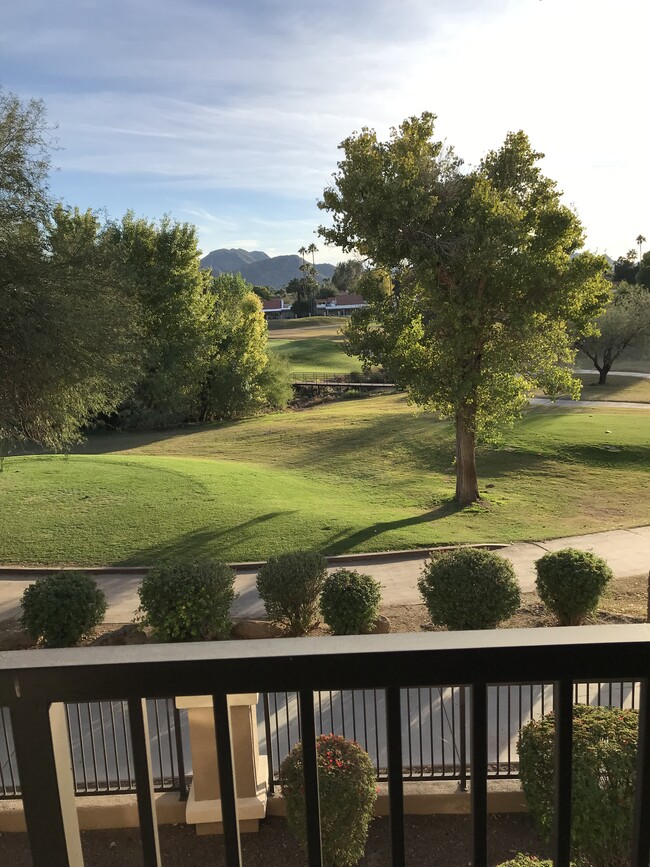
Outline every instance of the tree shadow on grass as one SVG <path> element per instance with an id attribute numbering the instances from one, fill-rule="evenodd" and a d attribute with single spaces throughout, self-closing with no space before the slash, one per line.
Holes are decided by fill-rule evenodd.
<path id="1" fill-rule="evenodd" d="M 233 548 L 245 542 L 252 529 L 265 522 L 295 514 L 294 510 L 272 512 L 255 517 L 237 525 L 222 529 L 206 527 L 191 531 L 168 541 L 139 550 L 117 564 L 126 566 L 154 564 L 158 562 L 168 562 L 175 559 L 189 559 L 207 557 L 215 557 L 226 560 L 235 559 L 227 553 Z M 217 543 L 225 544 L 225 553 L 221 552 Z"/>
<path id="2" fill-rule="evenodd" d="M 322 552 L 327 555 L 340 554 L 346 553 L 368 541 L 378 539 L 385 533 L 392 531 L 423 524 L 429 524 L 462 511 L 465 507 L 459 505 L 451 498 L 442 503 L 437 507 L 424 513 L 399 520 L 375 523 L 345 536 L 345 531 L 334 535 L 329 540 L 322 548 Z M 417 542 L 411 542 L 408 547 L 426 547 L 431 544 L 431 539 L 427 541 Z M 444 541 L 437 541 L 436 544 L 444 544 Z"/>

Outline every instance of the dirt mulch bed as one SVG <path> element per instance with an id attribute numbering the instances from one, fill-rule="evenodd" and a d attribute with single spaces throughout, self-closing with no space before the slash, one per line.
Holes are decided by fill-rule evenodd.
<path id="1" fill-rule="evenodd" d="M 648 587 L 648 576 L 637 576 L 631 578 L 617 579 L 603 597 L 602 605 L 590 622 L 594 624 L 631 623 L 645 622 L 647 609 Z M 423 603 L 405 605 L 381 606 L 381 613 L 389 619 L 391 633 L 430 631 L 437 631 L 430 621 L 428 613 Z M 557 625 L 554 617 L 548 612 L 535 593 L 522 594 L 522 605 L 515 615 L 503 624 L 502 628 L 536 628 Z M 0 621 L 0 650 L 23 649 L 37 646 L 29 641 L 16 620 Z M 113 631 L 126 624 L 103 623 L 79 643 L 83 646 L 92 644 L 97 637 Z M 329 631 L 325 624 L 319 623 L 310 630 L 309 634 L 313 636 L 329 635 Z M 150 638 L 150 629 L 145 629 Z"/>
<path id="2" fill-rule="evenodd" d="M 406 816 L 406 842 L 407 864 L 413 867 L 440 865 L 447 867 L 466 867 L 471 861 L 470 836 L 470 821 L 467 816 Z M 289 832 L 284 818 L 268 818 L 262 822 L 259 834 L 242 834 L 243 863 L 249 867 L 266 867 L 272 863 L 284 867 L 304 867 L 306 860 L 305 855 Z M 224 865 L 223 838 L 218 836 L 197 836 L 192 826 L 178 825 L 159 828 L 163 867 L 196 867 L 200 865 Z M 527 815 L 497 815 L 489 818 L 489 866 L 493 867 L 521 852 L 549 857 Z M 138 829 L 83 832 L 82 837 L 86 867 L 139 867 L 143 863 Z M 361 867 L 387 867 L 391 863 L 388 819 L 378 818 L 372 824 L 365 858 L 360 863 Z M 0 863 L 17 867 L 31 867 L 31 858 L 25 834 L 2 834 L 0 838 Z"/>

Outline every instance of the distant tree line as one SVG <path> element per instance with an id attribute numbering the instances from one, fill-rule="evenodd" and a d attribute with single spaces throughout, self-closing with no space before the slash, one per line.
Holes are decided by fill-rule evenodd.
<path id="1" fill-rule="evenodd" d="M 12 94 L 0 91 L 0 436 L 4 450 L 28 441 L 59 450 L 78 440 L 83 430 L 98 424 L 129 428 L 160 428 L 188 422 L 233 418 L 286 403 L 290 394 L 287 371 L 267 348 L 267 331 L 258 294 L 239 276 L 223 275 L 215 279 L 199 268 L 199 252 L 195 226 L 165 218 L 155 223 L 129 212 L 119 221 L 103 219 L 90 210 L 84 212 L 54 202 L 47 187 L 53 144 L 42 101 L 23 102 Z"/>

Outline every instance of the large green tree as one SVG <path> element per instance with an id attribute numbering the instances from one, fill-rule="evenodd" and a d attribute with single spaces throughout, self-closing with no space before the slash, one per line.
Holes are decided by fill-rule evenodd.
<path id="1" fill-rule="evenodd" d="M 464 171 L 455 153 L 433 138 L 435 116 L 427 113 L 406 120 L 383 142 L 368 128 L 342 142 L 343 155 L 331 186 L 325 190 L 319 207 L 331 214 L 332 225 L 318 230 L 327 241 L 370 260 L 376 268 L 361 284 L 369 308 L 355 312 L 348 330 L 349 345 L 366 363 L 383 365 L 417 404 L 453 418 L 456 430 L 456 499 L 462 505 L 480 499 L 475 457 L 477 436 L 489 437 L 521 411 L 533 390 L 541 385 L 552 394 L 562 390 L 577 396 L 579 384 L 562 364 L 572 362 L 576 337 L 601 310 L 608 297 L 604 258 L 580 251 L 584 234 L 577 215 L 563 203 L 555 183 L 543 175 L 538 165 L 541 155 L 533 150 L 524 132 L 509 134 L 501 148 L 488 153 L 475 169 Z"/>
<path id="2" fill-rule="evenodd" d="M 285 363 L 268 350 L 268 329 L 259 299 L 252 287 L 241 275 L 224 273 L 212 280 L 210 289 L 214 302 L 210 328 L 211 335 L 208 365 L 203 379 L 198 401 L 198 419 L 204 422 L 249 415 L 266 407 L 280 408 L 287 404 L 292 392 Z"/>
<path id="3" fill-rule="evenodd" d="M 641 350 L 650 345 L 650 293 L 644 286 L 621 283 L 616 288 L 612 302 L 596 321 L 598 332 L 582 338 L 578 341 L 578 348 L 589 357 L 599 374 L 599 384 L 605 385 L 609 371 L 624 351 L 632 349 Z"/>
<path id="4" fill-rule="evenodd" d="M 133 394 L 120 410 L 120 423 L 134 427 L 165 427 L 185 422 L 194 415 L 203 379 L 209 364 L 212 333 L 213 294 L 209 291 L 211 274 L 199 268 L 200 254 L 195 227 L 191 224 L 176 222 L 167 217 L 157 222 L 139 218 L 128 212 L 119 224 L 114 224 L 110 243 L 114 260 L 121 267 L 124 280 L 128 282 L 132 297 L 143 312 L 142 342 L 143 372 Z"/>
<path id="5" fill-rule="evenodd" d="M 81 213 L 52 204 L 47 187 L 52 142 L 42 103 L 35 101 L 24 103 L 12 94 L 0 92 L 0 327 L 0 447 L 6 450 L 29 439 L 49 448 L 60 449 L 77 440 L 83 427 L 99 414 L 112 412 L 132 387 L 138 369 L 138 316 L 120 277 L 105 255 L 105 227 L 92 212 Z"/>

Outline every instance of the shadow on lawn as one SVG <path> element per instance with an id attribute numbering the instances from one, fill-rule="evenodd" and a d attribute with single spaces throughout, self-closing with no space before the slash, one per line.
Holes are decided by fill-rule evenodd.
<path id="1" fill-rule="evenodd" d="M 139 550 L 118 564 L 126 566 L 168 562 L 175 559 L 191 559 L 216 556 L 231 559 L 222 551 L 225 542 L 226 552 L 246 541 L 251 531 L 260 524 L 279 518 L 286 517 L 296 513 L 291 510 L 273 512 L 255 517 L 232 527 L 221 529 L 204 527 L 184 534 L 168 541 Z M 217 543 L 221 543 L 221 549 Z"/>
<path id="2" fill-rule="evenodd" d="M 388 522 L 379 522 L 349 534 L 339 533 L 331 537 L 329 541 L 322 546 L 322 552 L 327 555 L 347 553 L 352 549 L 372 539 L 378 539 L 384 533 L 422 524 L 428 524 L 462 511 L 465 507 L 460 506 L 454 501 L 450 499 L 436 508 L 421 514 L 406 518 Z M 408 547 L 427 547 L 432 544 L 430 538 L 429 541 L 420 543 L 414 542 Z M 435 544 L 445 544 L 439 541 Z"/>

